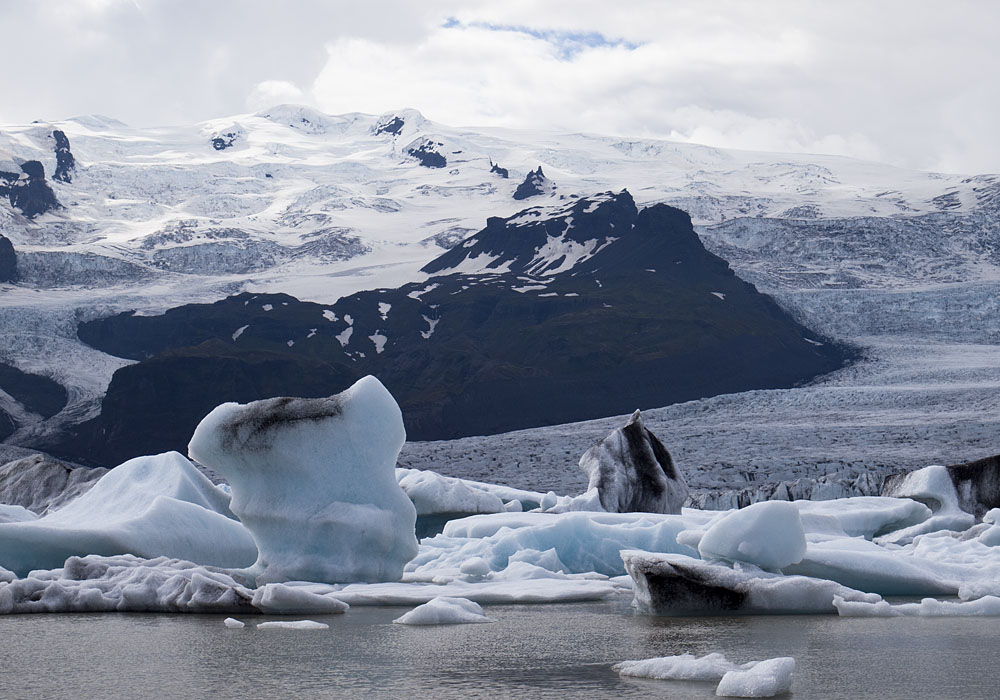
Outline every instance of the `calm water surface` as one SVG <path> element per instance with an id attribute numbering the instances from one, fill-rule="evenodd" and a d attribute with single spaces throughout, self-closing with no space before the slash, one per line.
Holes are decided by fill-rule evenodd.
<path id="1" fill-rule="evenodd" d="M 329 631 L 257 630 L 252 625 L 269 617 L 245 618 L 247 628 L 233 631 L 221 624 L 225 616 L 106 614 L 0 616 L 0 698 L 407 698 L 672 698 L 714 698 L 715 684 L 622 679 L 609 668 L 616 661 L 684 653 L 721 652 L 736 662 L 791 655 L 798 663 L 791 698 L 996 699 L 1000 688 L 1000 668 L 994 653 L 1000 622 L 997 618 L 949 619 L 857 619 L 828 616 L 785 616 L 730 618 L 659 618 L 633 615 L 626 600 L 604 603 L 487 607 L 487 613 L 500 621 L 493 624 L 417 627 L 391 624 L 406 608 L 354 608 L 345 615 L 312 617 L 330 624 Z"/>

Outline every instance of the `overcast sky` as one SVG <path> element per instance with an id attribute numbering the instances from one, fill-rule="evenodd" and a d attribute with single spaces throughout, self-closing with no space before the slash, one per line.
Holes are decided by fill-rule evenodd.
<path id="1" fill-rule="evenodd" d="M 352 111 L 375 113 L 412 106 L 432 119 L 453 125 L 501 125 L 665 138 L 756 150 L 834 153 L 950 172 L 1000 172 L 1000 49 L 1000 4 L 986 1 L 836 0 L 783 2 L 631 0 L 616 10 L 605 0 L 377 0 L 208 0 L 0 0 L 0 23 L 6 67 L 0 73 L 0 123 L 100 113 L 140 126 L 184 123 L 260 109 L 279 102 L 302 102 L 334 114 Z"/>

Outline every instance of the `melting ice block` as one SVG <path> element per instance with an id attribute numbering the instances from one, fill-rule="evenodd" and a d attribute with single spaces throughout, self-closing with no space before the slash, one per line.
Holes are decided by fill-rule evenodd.
<path id="1" fill-rule="evenodd" d="M 485 615 L 480 605 L 468 599 L 439 596 L 415 608 L 392 622 L 400 624 L 417 625 L 460 624 L 494 622 L 495 620 Z"/>
<path id="2" fill-rule="evenodd" d="M 192 463 L 176 452 L 132 459 L 107 473 L 86 493 L 63 507 L 38 519 L 0 524 L 0 564 L 23 576 L 33 569 L 55 569 L 71 556 L 132 554 L 142 557 L 168 556 L 203 564 L 227 567 L 247 566 L 257 555 L 249 532 L 233 518 L 228 506 L 228 496 L 214 486 Z"/>
<path id="3" fill-rule="evenodd" d="M 638 409 L 625 426 L 614 431 L 598 444 L 592 447 L 581 457 L 579 466 L 589 477 L 588 490 L 597 489 L 602 507 L 608 512 L 643 512 L 679 514 L 688 494 L 687 485 L 669 453 L 656 436 L 646 429 Z"/>
<path id="4" fill-rule="evenodd" d="M 245 573 L 258 584 L 298 580 L 331 583 L 392 581 L 401 579 L 404 565 L 417 554 L 418 547 L 414 531 L 416 508 L 396 482 L 394 467 L 405 436 L 400 409 L 391 395 L 377 379 L 368 375 L 340 394 L 322 399 L 274 398 L 245 404 L 228 403 L 215 408 L 197 427 L 188 447 L 192 457 L 226 477 L 232 489 L 232 510 L 252 534 L 259 551 L 257 562 Z"/>
<path id="5" fill-rule="evenodd" d="M 703 559 L 750 563 L 767 570 L 777 570 L 801 561 L 806 552 L 806 541 L 803 525 L 797 507 L 788 501 L 765 501 L 732 512 L 713 524 L 699 541 L 698 549 Z"/>
<path id="6" fill-rule="evenodd" d="M 771 697 L 788 692 L 791 686 L 793 673 L 796 665 L 792 657 L 780 657 L 756 663 L 751 669 L 730 671 L 724 675 L 717 688 L 716 695 L 726 697 Z"/>

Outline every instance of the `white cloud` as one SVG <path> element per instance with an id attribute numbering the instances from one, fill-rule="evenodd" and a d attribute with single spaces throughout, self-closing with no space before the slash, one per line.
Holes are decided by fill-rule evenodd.
<path id="1" fill-rule="evenodd" d="M 353 0 L 290 0 L 279 5 L 265 0 L 49 0 L 45 2 L 0 3 L 7 55 L 19 56 L 17 69 L 0 73 L 3 119 L 60 118 L 82 113 L 105 113 L 136 124 L 194 121 L 262 107 L 268 99 L 313 103 L 331 112 L 380 112 L 408 105 L 451 125 L 495 124 L 677 138 L 758 150 L 820 151 L 887 160 L 901 165 L 962 171 L 1000 171 L 1000 138 L 992 121 L 1000 106 L 994 31 L 1000 6 L 969 0 L 953 0 L 947 4 L 856 0 L 777 0 L 749 3 L 739 0 L 634 0 L 616 7 L 597 0 L 506 0 L 503 4 L 457 0 L 357 2 Z"/>
<path id="2" fill-rule="evenodd" d="M 302 90 L 293 83 L 281 80 L 266 80 L 256 84 L 247 96 L 246 105 L 250 111 L 259 111 L 278 104 L 303 102 L 304 94 Z"/>

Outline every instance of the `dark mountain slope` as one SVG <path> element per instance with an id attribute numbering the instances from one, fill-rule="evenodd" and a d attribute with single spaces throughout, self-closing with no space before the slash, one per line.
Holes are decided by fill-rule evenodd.
<path id="1" fill-rule="evenodd" d="M 400 288 L 360 292 L 328 306 L 299 301 L 286 295 L 238 295 L 213 304 L 184 306 L 153 317 L 124 314 L 80 325 L 80 339 L 106 352 L 142 361 L 115 374 L 100 415 L 63 443 L 60 452 L 107 465 L 128 456 L 169 448 L 183 450 L 191 430 L 208 409 L 223 400 L 247 400 L 282 394 L 316 396 L 338 391 L 362 374 L 376 374 L 400 401 L 410 440 L 445 439 L 593 418 L 729 392 L 790 386 L 842 366 L 850 353 L 798 325 L 769 298 L 735 276 L 725 261 L 705 251 L 684 212 L 660 204 L 638 212 L 629 193 L 621 192 L 573 202 L 559 210 L 532 208 L 507 219 L 490 219 L 487 227 L 424 267 L 430 278 Z"/>

